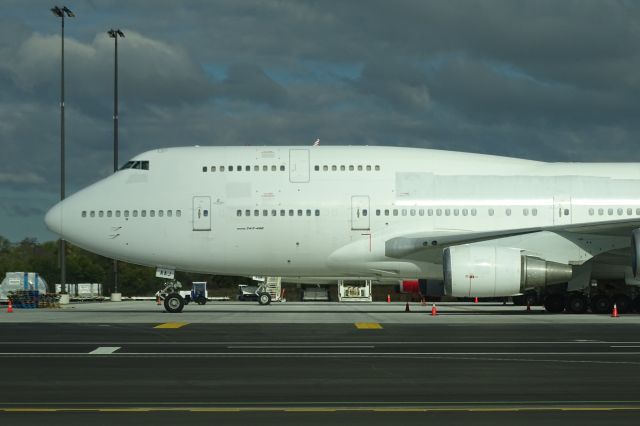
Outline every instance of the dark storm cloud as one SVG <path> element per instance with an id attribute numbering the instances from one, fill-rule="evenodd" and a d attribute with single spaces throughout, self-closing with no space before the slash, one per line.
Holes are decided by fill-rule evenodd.
<path id="1" fill-rule="evenodd" d="M 219 88 L 219 95 L 225 97 L 236 99 L 268 104 L 272 106 L 281 106 L 286 102 L 287 94 L 286 89 L 267 76 L 261 68 L 253 64 L 241 63 L 231 65 L 228 71 L 228 76 L 221 84 Z"/>
<path id="2" fill-rule="evenodd" d="M 2 208 L 8 216 L 29 218 L 32 217 L 41 217 L 45 212 L 42 207 L 32 206 L 21 204 L 9 204 L 11 203 L 3 203 Z"/>
<path id="3" fill-rule="evenodd" d="M 358 144 L 426 147 L 507 155 L 550 161 L 639 161 L 637 112 L 640 107 L 640 3 L 627 1 L 557 0 L 518 1 L 508 0 L 467 1 L 379 0 L 357 1 L 327 0 L 287 1 L 280 0 L 154 1 L 78 0 L 70 6 L 77 14 L 66 26 L 68 193 L 72 192 L 112 172 L 112 102 L 113 42 L 104 32 L 117 26 L 127 34 L 120 42 L 120 160 L 152 148 L 180 145 L 310 144 L 319 136 L 323 145 Z M 0 22 L 0 149 L 4 161 L 0 177 L 0 232 L 17 241 L 27 236 L 49 239 L 40 217 L 26 214 L 45 210 L 57 197 L 59 177 L 59 80 L 60 50 L 59 21 L 50 14 L 51 2 L 7 0 Z M 26 209 L 16 216 L 16 206 Z"/>

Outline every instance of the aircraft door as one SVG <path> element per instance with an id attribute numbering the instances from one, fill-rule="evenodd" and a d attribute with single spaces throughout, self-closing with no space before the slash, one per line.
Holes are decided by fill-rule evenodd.
<path id="1" fill-rule="evenodd" d="M 351 203 L 352 204 L 351 211 L 351 216 L 352 230 L 370 230 L 370 203 L 369 196 L 352 196 Z"/>
<path id="2" fill-rule="evenodd" d="M 211 231 L 211 202 L 210 197 L 206 196 L 193 196 L 193 231 Z"/>
<path id="3" fill-rule="evenodd" d="M 305 183 L 309 182 L 310 174 L 309 153 L 309 149 L 290 149 L 290 161 L 289 165 L 290 177 L 290 182 L 295 183 Z"/>
<path id="4" fill-rule="evenodd" d="M 554 225 L 564 225 L 572 223 L 572 213 L 571 198 L 567 196 L 554 196 Z"/>

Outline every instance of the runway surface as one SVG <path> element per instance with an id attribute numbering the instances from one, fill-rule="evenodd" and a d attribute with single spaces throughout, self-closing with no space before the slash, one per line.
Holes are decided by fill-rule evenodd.
<path id="1" fill-rule="evenodd" d="M 292 423 L 317 424 L 388 424 L 399 421 L 409 424 L 437 421 L 482 424 L 578 424 L 637 424 L 640 413 L 640 334 L 636 323 L 570 324 L 560 322 L 487 324 L 473 322 L 405 324 L 377 322 L 329 324 L 233 324 L 192 323 L 170 315 L 171 322 L 133 323 L 4 323 L 0 325 L 0 357 L 2 380 L 0 391 L 0 417 L 17 423 L 78 424 L 90 421 L 126 424 L 184 422 L 195 424 L 217 421 L 227 424 L 287 424 Z"/>
<path id="2" fill-rule="evenodd" d="M 410 312 L 405 312 L 405 302 L 381 303 L 355 303 L 297 302 L 275 303 L 263 307 L 254 302 L 211 302 L 203 306 L 189 303 L 180 314 L 170 314 L 153 301 L 128 301 L 119 303 L 75 303 L 59 309 L 28 309 L 16 310 L 9 316 L 0 310 L 0 323 L 40 322 L 45 323 L 119 323 L 123 324 L 180 321 L 193 323 L 232 324 L 298 323 L 303 324 L 352 324 L 356 322 L 375 322 L 389 324 L 421 324 L 425 325 L 442 324 L 533 324 L 613 324 L 610 315 L 596 315 L 548 314 L 541 306 L 533 306 L 529 312 L 525 307 L 499 303 L 437 303 L 438 316 L 431 317 L 431 304 L 410 303 Z M 640 325 L 640 314 L 625 314 L 613 320 L 617 323 Z"/>

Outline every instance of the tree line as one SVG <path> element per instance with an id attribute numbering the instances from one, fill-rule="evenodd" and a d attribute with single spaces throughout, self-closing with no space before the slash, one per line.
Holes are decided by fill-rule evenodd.
<path id="1" fill-rule="evenodd" d="M 0 280 L 4 279 L 7 272 L 36 272 L 46 280 L 50 292 L 55 291 L 54 284 L 60 282 L 59 251 L 59 245 L 56 240 L 40 243 L 35 238 L 27 238 L 17 243 L 13 243 L 0 235 Z M 67 283 L 102 283 L 104 296 L 112 293 L 114 285 L 114 275 L 113 260 L 84 250 L 71 244 L 67 243 L 65 252 L 66 258 L 66 269 Z M 118 290 L 126 296 L 145 296 L 152 295 L 162 287 L 162 280 L 155 277 L 155 268 L 141 266 L 118 261 Z M 233 277 L 199 274 L 176 271 L 176 279 L 182 283 L 185 288 L 190 288 L 193 281 L 207 281 L 209 291 L 218 288 L 224 288 L 234 291 L 237 284 L 250 283 L 250 279 L 243 277 Z"/>

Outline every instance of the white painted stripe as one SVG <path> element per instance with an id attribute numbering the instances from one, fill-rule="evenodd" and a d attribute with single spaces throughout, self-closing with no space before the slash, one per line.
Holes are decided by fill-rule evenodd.
<path id="1" fill-rule="evenodd" d="M 609 347 L 613 348 L 640 348 L 640 346 L 624 345 L 614 345 Z"/>
<path id="2" fill-rule="evenodd" d="M 108 346 L 110 347 L 99 347 L 89 353 L 89 354 L 94 355 L 107 355 L 112 354 L 120 348 L 119 346 L 112 346 L 114 347 Z"/>
<path id="3" fill-rule="evenodd" d="M 164 352 L 112 352 L 110 351 L 103 354 L 122 357 L 131 356 L 154 356 L 158 357 L 167 356 L 175 357 L 180 356 L 281 356 L 347 356 L 351 357 L 402 356 L 497 356 L 518 356 L 522 355 L 533 356 L 539 355 L 542 356 L 601 356 L 640 355 L 639 351 L 582 352 Z M 0 353 L 1 357 L 30 356 L 54 356 L 58 355 L 71 356 L 96 355 L 95 351 L 90 353 L 44 352 L 20 352 Z"/>

